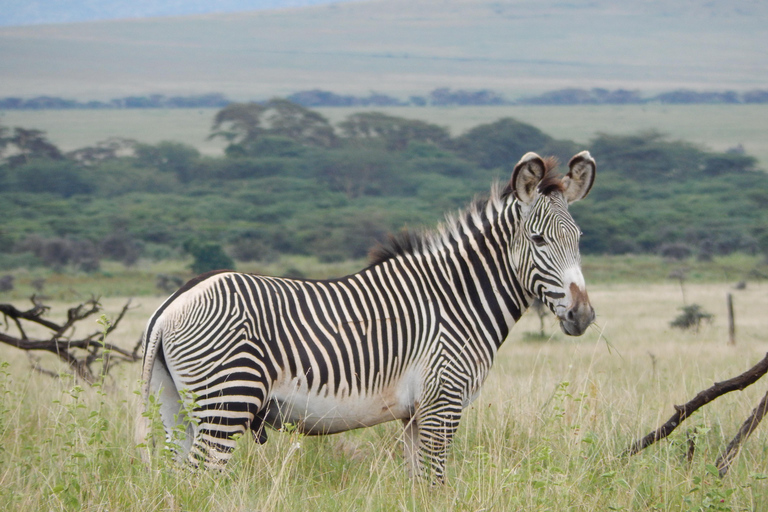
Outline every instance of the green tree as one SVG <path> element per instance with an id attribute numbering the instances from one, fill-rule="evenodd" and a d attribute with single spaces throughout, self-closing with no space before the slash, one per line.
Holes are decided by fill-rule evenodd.
<path id="1" fill-rule="evenodd" d="M 408 182 L 399 171 L 404 167 L 398 155 L 381 149 L 365 148 L 353 148 L 333 151 L 321 156 L 314 164 L 317 180 L 334 192 L 343 192 L 350 200 L 365 195 L 402 195 Z"/>
<path id="2" fill-rule="evenodd" d="M 60 150 L 45 137 L 45 132 L 34 129 L 26 129 L 19 127 L 15 127 L 13 135 L 5 138 L 1 132 L 0 137 L 3 141 L 0 145 L 0 150 L 10 145 L 15 146 L 15 152 L 7 157 L 6 161 L 10 167 L 15 167 L 29 163 L 32 159 L 41 159 L 60 160 L 64 158 Z"/>
<path id="3" fill-rule="evenodd" d="M 94 146 L 79 148 L 66 154 L 66 158 L 74 161 L 84 166 L 92 167 L 107 161 L 115 160 L 123 156 L 134 153 L 138 141 L 119 137 L 112 137 L 105 140 L 97 142 Z"/>
<path id="4" fill-rule="evenodd" d="M 751 172 L 755 170 L 757 165 L 757 159 L 751 156 L 747 155 L 732 153 L 719 153 L 706 157 L 704 164 L 703 173 L 710 176 L 721 175 L 735 173 Z"/>
<path id="5" fill-rule="evenodd" d="M 184 250 L 192 256 L 194 260 L 190 268 L 196 274 L 200 274 L 211 271 L 225 269 L 230 270 L 234 270 L 234 261 L 224 251 L 219 243 L 207 241 L 189 240 L 183 244 Z"/>
<path id="6" fill-rule="evenodd" d="M 350 115 L 345 121 L 338 123 L 343 135 L 351 139 L 380 139 L 384 141 L 387 149 L 401 151 L 406 149 L 411 142 L 431 143 L 437 146 L 445 146 L 451 138 L 447 129 L 427 122 L 392 116 L 378 112 L 367 112 Z"/>
<path id="7" fill-rule="evenodd" d="M 261 158 L 268 157 L 293 158 L 300 158 L 306 155 L 306 147 L 291 138 L 271 135 L 263 135 L 249 143 L 231 144 L 226 148 L 225 153 L 228 157 L 257 157 Z"/>
<path id="8" fill-rule="evenodd" d="M 316 112 L 286 100 L 276 98 L 264 103 L 233 103 L 222 109 L 215 116 L 211 134 L 209 138 L 222 137 L 234 145 L 241 145 L 247 148 L 261 138 L 269 135 L 286 137 L 307 146 L 330 148 L 338 146 L 338 139 L 333 128 L 325 117 Z"/>
<path id="9" fill-rule="evenodd" d="M 136 144 L 135 149 L 136 157 L 140 165 L 147 167 L 153 167 L 162 172 L 174 173 L 182 183 L 190 182 L 194 174 L 193 169 L 200 157 L 199 151 L 194 147 L 178 142 L 164 141 L 155 145 L 143 144 Z"/>
<path id="10" fill-rule="evenodd" d="M 677 180 L 684 174 L 688 177 L 698 174 L 703 166 L 705 154 L 702 150 L 693 144 L 681 141 L 668 141 L 664 135 L 654 131 L 646 131 L 637 134 L 627 135 L 618 135 L 600 134 L 591 144 L 591 154 L 600 155 L 600 166 L 617 170 L 633 180 L 642 181 L 660 178 L 673 178 Z"/>
<path id="11" fill-rule="evenodd" d="M 553 139 L 534 126 L 516 120 L 512 118 L 503 118 L 493 123 L 477 126 L 454 140 L 453 146 L 459 155 L 478 164 L 482 167 L 488 169 L 512 165 L 519 160 L 521 156 L 530 151 L 536 151 L 550 143 Z"/>
<path id="12" fill-rule="evenodd" d="M 6 147 L 10 144 L 9 129 L 1 125 L 0 126 L 0 158 L 2 158 L 4 154 Z"/>
<path id="13" fill-rule="evenodd" d="M 71 161 L 63 160 L 38 159 L 29 160 L 23 164 L 14 166 L 8 171 L 5 179 L 7 188 L 11 191 L 38 193 L 50 193 L 59 195 L 66 198 L 75 195 L 91 193 L 94 189 L 93 185 L 85 174 L 84 170 Z"/>

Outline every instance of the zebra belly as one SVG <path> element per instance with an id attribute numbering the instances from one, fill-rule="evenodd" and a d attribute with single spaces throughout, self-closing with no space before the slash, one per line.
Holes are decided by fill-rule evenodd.
<path id="1" fill-rule="evenodd" d="M 299 384 L 296 378 L 288 383 L 273 390 L 267 406 L 263 412 L 264 420 L 269 426 L 278 429 L 288 424 L 294 425 L 299 432 L 310 435 L 330 434 L 375 425 L 383 422 L 408 418 L 413 414 L 416 390 L 407 378 L 375 394 L 334 396 L 331 392 L 325 394 L 325 388 L 321 388 L 320 393 L 311 392 Z"/>

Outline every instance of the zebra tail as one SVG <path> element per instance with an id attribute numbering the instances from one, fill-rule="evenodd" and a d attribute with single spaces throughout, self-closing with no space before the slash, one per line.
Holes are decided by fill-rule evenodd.
<path id="1" fill-rule="evenodd" d="M 161 332 L 153 316 L 147 329 L 143 335 L 144 354 L 143 358 L 141 380 L 141 394 L 139 410 L 136 416 L 135 435 L 136 445 L 143 447 L 141 454 L 145 463 L 149 463 L 152 440 L 150 436 L 152 425 L 152 413 L 149 402 L 151 393 L 157 393 L 160 382 L 152 382 L 153 373 L 157 377 L 158 370 L 167 373 L 167 369 L 163 363 Z M 165 382 L 161 384 L 173 383 L 169 373 L 167 379 L 157 379 Z M 155 369 L 156 362 L 161 366 Z"/>

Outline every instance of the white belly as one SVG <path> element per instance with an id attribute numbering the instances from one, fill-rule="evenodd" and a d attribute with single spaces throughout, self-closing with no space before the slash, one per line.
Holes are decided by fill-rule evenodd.
<path id="1" fill-rule="evenodd" d="M 373 425 L 398 419 L 407 419 L 413 414 L 421 389 L 415 372 L 410 371 L 390 386 L 376 393 L 335 396 L 324 387 L 317 393 L 306 388 L 306 382 L 295 378 L 273 387 L 265 419 L 267 423 L 275 428 L 279 428 L 289 423 L 294 425 L 299 431 L 308 434 L 329 434 Z"/>

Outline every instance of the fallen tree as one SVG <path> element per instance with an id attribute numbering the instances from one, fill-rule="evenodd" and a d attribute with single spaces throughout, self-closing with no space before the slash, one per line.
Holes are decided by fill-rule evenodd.
<path id="1" fill-rule="evenodd" d="M 658 441 L 667 437 L 686 419 L 692 415 L 695 411 L 719 397 L 730 392 L 744 389 L 753 384 L 768 372 L 768 353 L 760 362 L 739 376 L 715 384 L 709 388 L 700 392 L 691 400 L 683 405 L 674 405 L 675 413 L 661 426 L 641 439 L 636 441 L 623 453 L 627 456 L 632 456 Z M 768 410 L 768 392 L 742 426 L 738 433 L 729 444 L 725 451 L 718 458 L 716 464 L 721 477 L 726 474 L 741 445 L 757 427 Z"/>
<path id="2" fill-rule="evenodd" d="M 122 362 L 134 362 L 139 360 L 140 341 L 131 352 L 106 341 L 107 336 L 117 328 L 130 306 L 130 299 L 124 306 L 116 318 L 108 320 L 103 314 L 100 321 L 101 328 L 83 336 L 76 336 L 76 326 L 84 320 L 102 311 L 102 306 L 95 297 L 69 309 L 64 323 L 56 323 L 44 317 L 51 308 L 45 305 L 33 296 L 31 300 L 33 307 L 23 312 L 11 304 L 0 303 L 0 312 L 4 316 L 5 332 L 0 332 L 0 342 L 28 352 L 46 352 L 54 355 L 67 364 L 73 375 L 89 384 L 95 383 L 102 377 L 107 375 L 111 368 Z M 47 331 L 46 335 L 39 337 L 31 337 L 27 333 L 33 325 L 42 327 Z M 32 367 L 46 374 L 58 376 L 58 373 L 44 368 L 35 360 Z M 101 363 L 100 367 L 94 368 L 97 362 Z M 14 327 L 16 332 L 11 334 Z"/>

